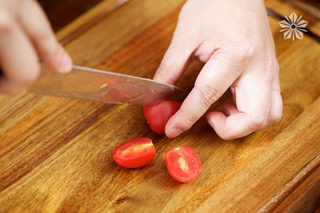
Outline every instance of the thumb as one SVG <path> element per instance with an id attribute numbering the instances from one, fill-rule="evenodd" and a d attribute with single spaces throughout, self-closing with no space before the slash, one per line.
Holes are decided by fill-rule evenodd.
<path id="1" fill-rule="evenodd" d="M 191 60 L 194 49 L 192 43 L 189 39 L 186 39 L 186 36 L 181 33 L 176 31 L 174 35 L 170 45 L 165 54 L 154 76 L 154 80 L 159 81 L 164 83 L 173 84 L 178 80 L 183 73 L 187 67 Z"/>

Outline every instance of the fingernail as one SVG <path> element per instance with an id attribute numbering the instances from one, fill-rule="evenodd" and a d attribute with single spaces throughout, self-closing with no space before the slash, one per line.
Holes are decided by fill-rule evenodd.
<path id="1" fill-rule="evenodd" d="M 64 51 L 62 55 L 60 67 L 60 71 L 64 73 L 69 72 L 71 70 L 72 64 L 71 58 L 70 58 L 68 54 Z"/>
<path id="2" fill-rule="evenodd" d="M 168 136 L 174 138 L 172 137 L 176 137 L 179 136 L 182 132 L 182 130 L 178 128 L 173 128 L 169 130 Z"/>

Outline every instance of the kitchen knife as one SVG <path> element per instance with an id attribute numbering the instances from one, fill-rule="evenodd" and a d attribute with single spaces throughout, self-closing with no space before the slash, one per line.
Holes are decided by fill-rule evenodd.
<path id="1" fill-rule="evenodd" d="M 70 73 L 60 74 L 49 70 L 46 66 L 42 65 L 42 69 L 39 79 L 27 90 L 31 92 L 43 95 L 57 96 L 81 99 L 103 102 L 103 103 L 122 104 L 138 104 L 143 105 L 150 104 L 154 104 L 158 102 L 162 99 L 166 99 L 183 100 L 186 96 L 186 92 L 172 85 L 162 83 L 149 79 L 101 70 L 74 65 Z"/>

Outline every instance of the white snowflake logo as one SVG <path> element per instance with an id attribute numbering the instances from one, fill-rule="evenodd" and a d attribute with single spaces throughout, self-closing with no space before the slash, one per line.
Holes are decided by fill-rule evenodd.
<path id="1" fill-rule="evenodd" d="M 301 40 L 303 37 L 303 32 L 307 32 L 306 27 L 308 23 L 307 21 L 303 20 L 302 19 L 302 14 L 298 19 L 298 16 L 293 12 L 292 12 L 289 17 L 285 16 L 285 20 L 280 21 L 279 23 L 282 29 L 281 28 L 280 32 L 284 32 L 284 39 L 286 40 L 292 38 L 293 42 L 295 39 L 296 38 Z"/>

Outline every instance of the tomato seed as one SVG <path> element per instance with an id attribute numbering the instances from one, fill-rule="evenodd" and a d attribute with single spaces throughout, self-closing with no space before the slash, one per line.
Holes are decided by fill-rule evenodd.
<path id="1" fill-rule="evenodd" d="M 189 169 L 188 165 L 184 158 L 180 157 L 179 156 L 178 163 L 180 168 L 183 172 L 187 172 Z"/>

